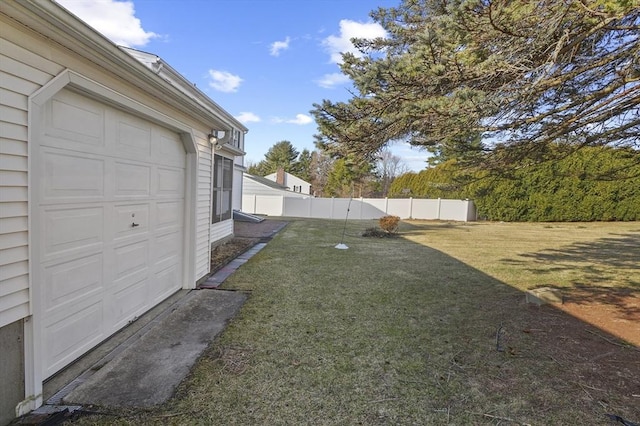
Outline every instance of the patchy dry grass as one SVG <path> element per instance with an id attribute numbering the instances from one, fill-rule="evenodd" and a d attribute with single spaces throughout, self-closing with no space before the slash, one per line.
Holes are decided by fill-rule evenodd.
<path id="1" fill-rule="evenodd" d="M 607 413 L 640 422 L 640 351 L 553 307 L 525 305 L 522 289 L 551 282 L 572 287 L 596 274 L 619 286 L 635 287 L 638 283 L 637 254 L 638 224 L 576 225 L 567 232 L 539 225 L 404 223 L 399 232 L 407 238 L 378 239 L 360 237 L 374 222 L 349 222 L 345 241 L 350 250 L 336 250 L 342 231 L 342 221 L 295 220 L 226 282 L 223 287 L 252 294 L 240 313 L 204 355 L 172 401 L 158 409 L 119 416 L 84 418 L 82 423 L 125 424 L 307 425 L 512 424 L 608 424 Z M 611 268 L 597 260 L 600 252 L 597 246 L 580 258 L 565 258 L 566 253 L 578 254 L 600 242 L 618 248 L 617 240 L 637 251 L 606 254 L 614 262 Z M 615 272 L 618 267 L 627 268 L 625 273 Z"/>

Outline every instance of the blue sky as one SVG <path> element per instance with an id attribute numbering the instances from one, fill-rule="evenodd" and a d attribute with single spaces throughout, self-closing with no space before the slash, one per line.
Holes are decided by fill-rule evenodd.
<path id="1" fill-rule="evenodd" d="M 288 140 L 297 150 L 314 149 L 313 136 L 318 129 L 309 111 L 324 99 L 344 101 L 349 99 L 350 82 L 339 71 L 340 52 L 355 51 L 349 40 L 352 36 L 370 38 L 385 35 L 384 30 L 369 18 L 369 12 L 378 7 L 396 7 L 401 0 L 134 0 L 130 1 L 108 0 L 57 0 L 60 4 L 116 43 L 158 55 L 250 129 L 245 139 L 246 160 L 255 163 L 263 159 L 268 149 L 279 141 Z M 397 142 L 390 148 L 411 170 L 422 170 L 427 156 L 426 152 Z"/>

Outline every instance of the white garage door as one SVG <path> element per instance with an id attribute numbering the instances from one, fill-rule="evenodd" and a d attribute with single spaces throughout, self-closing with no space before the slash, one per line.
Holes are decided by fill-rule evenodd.
<path id="1" fill-rule="evenodd" d="M 43 376 L 49 377 L 125 325 L 182 287 L 184 214 L 185 150 L 178 135 L 167 129 L 71 91 L 63 90 L 48 101 L 43 118 L 41 139 L 35 154 L 34 200 L 39 204 L 32 222 L 37 252 L 36 290 L 40 292 L 41 307 L 37 307 L 42 319 Z"/>

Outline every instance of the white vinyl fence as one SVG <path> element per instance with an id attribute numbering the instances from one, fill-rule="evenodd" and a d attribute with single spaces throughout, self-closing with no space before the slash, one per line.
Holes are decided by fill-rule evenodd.
<path id="1" fill-rule="evenodd" d="M 472 200 L 428 199 L 392 199 L 356 198 L 352 199 L 344 198 L 302 198 L 273 195 L 243 195 L 241 210 L 246 213 L 273 216 L 332 219 L 345 219 L 349 208 L 348 219 L 377 219 L 386 215 L 398 216 L 402 219 L 445 220 L 462 221 L 476 221 L 476 209 Z"/>

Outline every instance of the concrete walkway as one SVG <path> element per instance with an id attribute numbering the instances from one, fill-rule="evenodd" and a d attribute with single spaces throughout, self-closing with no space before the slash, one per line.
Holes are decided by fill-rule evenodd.
<path id="1" fill-rule="evenodd" d="M 149 407 L 166 402 L 173 394 L 178 385 L 187 375 L 199 357 L 213 340 L 224 328 L 229 319 L 235 315 L 247 298 L 245 294 L 238 292 L 202 290 L 190 292 L 176 308 L 160 319 L 156 325 L 89 377 L 61 400 L 66 404 L 95 405 L 126 407 Z"/>
<path id="2" fill-rule="evenodd" d="M 247 295 L 242 292 L 201 289 L 181 292 L 174 296 L 159 313 L 110 348 L 106 341 L 107 350 L 95 349 L 101 354 L 90 362 L 80 361 L 83 366 L 82 372 L 48 399 L 44 405 L 16 424 L 37 424 L 81 410 L 83 405 L 92 405 L 116 407 L 149 407 L 166 402 L 174 393 L 178 385 L 184 380 L 199 357 L 239 310 L 247 299 Z M 206 288 L 217 288 L 220 284 L 266 245 L 268 241 L 288 223 L 281 221 L 264 221 L 257 224 L 239 223 L 235 231 L 236 236 L 258 238 L 262 241 L 208 278 Z"/>

